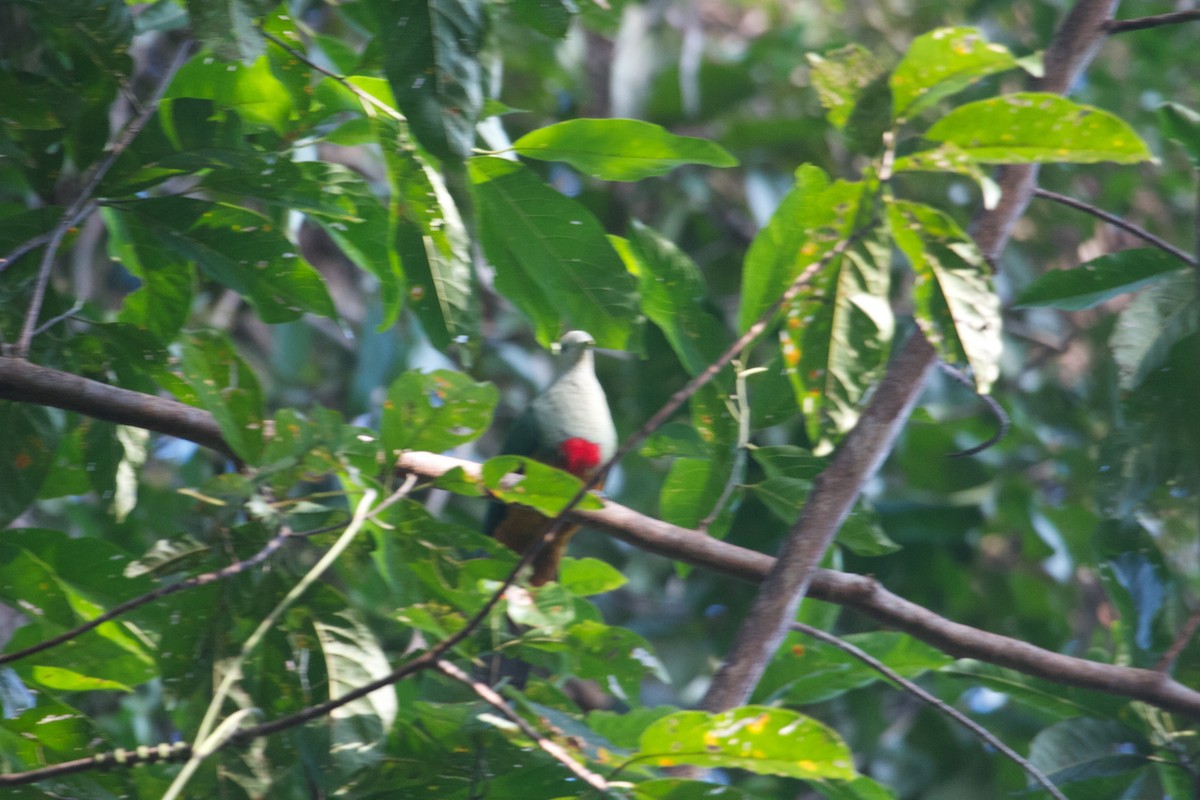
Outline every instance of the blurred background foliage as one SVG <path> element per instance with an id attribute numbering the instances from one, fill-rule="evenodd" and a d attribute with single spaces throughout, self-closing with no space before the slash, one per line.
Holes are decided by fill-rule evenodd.
<path id="1" fill-rule="evenodd" d="M 503 433 L 551 373 L 533 324 L 495 285 L 475 235 L 480 205 L 461 162 L 463 142 L 496 151 L 542 126 L 579 117 L 631 117 L 718 142 L 741 161 L 736 170 L 689 166 L 632 184 L 598 180 L 561 163 L 526 160 L 527 169 L 592 212 L 608 233 L 635 239 L 641 222 L 691 257 L 703 278 L 692 301 L 725 337 L 701 349 L 718 353 L 737 327 L 744 255 L 806 163 L 855 181 L 874 155 L 827 122 L 806 56 L 857 45 L 890 69 L 918 36 L 938 26 L 971 25 L 1021 57 L 1045 49 L 1068 2 L 616 2 L 549 0 L 451 4 L 462 68 L 483 94 L 456 98 L 481 117 L 478 143 L 468 123 L 409 132 L 265 40 L 264 31 L 385 98 L 385 78 L 409 68 L 404 41 L 387 39 L 388 3 L 16 2 L 0 4 L 0 252 L 7 253 L 51 228 L 112 136 L 167 71 L 172 52 L 194 37 L 209 49 L 180 68 L 157 114 L 105 178 L 97 197 L 116 198 L 70 231 L 41 319 L 62 318 L 34 339 L 31 361 L 201 404 L 207 358 L 219 374 L 235 359 L 213 355 L 230 346 L 245 363 L 237 388 L 265 409 L 304 408 L 333 463 L 353 463 L 341 420 L 377 430 L 387 387 L 407 370 L 453 369 L 499 389 L 494 426 L 450 452 L 476 461 L 497 453 Z M 1124 330 L 1144 347 L 1173 297 L 1186 304 L 1191 284 L 1123 295 L 1084 311 L 1014 308 L 1014 299 L 1038 276 L 1142 243 L 1084 213 L 1035 199 L 997 266 L 1005 336 L 995 396 L 1013 421 L 1008 436 L 979 456 L 948 457 L 992 435 L 996 422 L 970 390 L 939 372 L 858 512 L 869 546 L 835 548 L 827 561 L 959 622 L 1098 661 L 1154 667 L 1200 602 L 1197 500 L 1200 448 L 1195 326 L 1146 374 L 1130 380 L 1111 343 Z M 119 441 L 114 426 L 41 407 L 0 404 L 0 426 L 34 451 L 36 504 L 14 489 L 0 505 L 33 545 L 4 544 L 3 592 L 11 600 L 46 570 L 63 607 L 17 632 L 9 649 L 38 640 L 91 604 L 104 608 L 153 585 L 146 575 L 81 591 L 30 554 L 72 548 L 72 563 L 141 564 L 158 577 L 202 572 L 254 552 L 272 532 L 271 516 L 240 510 L 255 492 L 203 452 L 174 440 Z M 421 533 L 408 539 L 380 532 L 306 602 L 319 625 L 283 625 L 248 672 L 245 703 L 275 716 L 317 700 L 293 659 L 335 636 L 333 619 L 347 603 L 364 614 L 344 623 L 358 646 L 394 656 L 437 634 L 445 615 L 482 602 L 471 581 L 502 576 L 509 557 L 493 550 L 493 566 L 459 558 L 488 544 L 473 537 L 486 503 L 436 490 L 388 518 Z M 189 735 L 210 694 L 212 661 L 240 641 L 316 556 L 297 546 L 278 569 L 177 596 L 133 613 L 133 624 L 161 634 L 155 659 L 114 633 L 38 663 L 118 682 L 127 693 L 22 672 L 18 678 L 87 715 L 59 738 L 60 755 Z M 193 786 L 234 796 L 323 796 L 345 783 L 360 797 L 566 796 L 559 766 L 475 718 L 479 711 L 437 675 L 398 683 L 401 723 L 383 733 L 385 758 L 360 772 L 341 762 L 317 785 L 336 727 L 313 726 L 233 757 Z M 1070 797 L 1192 797 L 1200 780 L 1189 722 L 1140 704 L 1052 685 L 972 661 L 951 661 L 910 641 L 893 659 L 1049 772 L 1076 766 Z M 794 637 L 760 686 L 755 702 L 781 702 L 827 723 L 846 739 L 860 769 L 901 798 L 1002 797 L 1022 789 L 1026 776 L 938 714 L 852 668 L 836 650 Z M 646 643 L 661 667 L 623 669 L 633 695 L 587 717 L 591 732 L 630 750 L 659 707 L 695 705 L 745 613 L 755 588 L 584 532 L 570 552 L 614 565 L 628 582 L 576 611 Z M 1127 120 L 1154 152 L 1154 163 L 1044 166 L 1039 184 L 1119 214 L 1187 250 L 1196 238 L 1196 177 L 1186 153 L 1161 133 L 1157 109 L 1164 100 L 1200 108 L 1200 56 L 1194 23 L 1112 36 L 1070 96 Z M 695 527 L 719 492 L 680 465 L 705 459 L 731 469 L 733 450 L 711 453 L 693 439 L 736 441 L 736 423 L 716 391 L 700 395 L 651 445 L 622 462 L 606 488 L 610 498 L 650 514 Z M 597 366 L 622 436 L 636 430 L 690 375 L 658 326 L 648 324 Z M 767 454 L 753 458 L 708 530 L 738 545 L 773 553 L 791 520 L 769 497 Z M 770 368 L 747 381 L 756 446 L 813 445 L 770 336 L 744 364 Z M 964 228 L 982 205 L 978 186 L 963 175 L 909 173 L 895 177 L 896 194 L 949 210 Z M 869 791 L 731 771 L 726 777 L 750 797 L 877 797 Z M 15 342 L 38 263 L 37 251 L 2 266 L 0 331 Z M 172 769 L 159 767 L 62 785 L 76 796 L 161 792 Z M 338 489 L 329 464 L 304 462 L 300 443 L 272 481 L 283 497 Z M 286 284 L 238 285 L 221 270 L 236 249 L 247 258 L 300 264 Z M 535 676 L 525 694 L 550 723 L 586 738 L 558 682 Z M 838 633 L 868 634 L 874 622 L 809 599 L 800 618 Z M 1025 88 L 1027 75 L 1010 70 L 955 96 L 953 105 Z M 426 220 L 408 191 L 453 198 L 463 219 Z M 1190 642 L 1172 663 L 1174 678 L 1200 685 L 1200 645 Z M 8 769 L 36 766 L 12 723 L 0 744 Z M 585 634 L 550 621 L 524 619 L 563 643 Z M 527 640 L 516 651 L 535 664 L 565 666 Z M 183 229 L 207 250 L 172 250 L 169 231 Z M 7 460 L 0 478 L 15 488 L 33 473 Z M 311 527 L 327 524 L 339 504 L 321 500 Z M 1169 12 L 1177 3 L 1142 2 L 1127 13 Z M 588 649 L 564 668 L 588 678 Z M 257 229 L 227 250 L 222 231 Z"/>

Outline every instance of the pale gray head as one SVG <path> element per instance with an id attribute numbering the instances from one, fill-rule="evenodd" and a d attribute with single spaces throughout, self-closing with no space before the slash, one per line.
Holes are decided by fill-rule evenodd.
<path id="1" fill-rule="evenodd" d="M 579 355 L 596 346 L 595 340 L 588 332 L 575 330 L 566 333 L 554 347 L 554 353 L 568 363 L 578 360 Z"/>

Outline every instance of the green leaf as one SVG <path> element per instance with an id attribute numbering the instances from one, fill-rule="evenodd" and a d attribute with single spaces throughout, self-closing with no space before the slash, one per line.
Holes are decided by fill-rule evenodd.
<path id="1" fill-rule="evenodd" d="M 694 711 L 679 712 L 654 722 L 641 736 L 639 757 L 659 766 L 691 765 L 708 768 L 738 768 L 761 774 L 780 775 L 804 779 L 831 778 L 848 780 L 854 778 L 853 757 L 846 745 L 834 731 L 817 721 L 793 711 L 761 706 L 749 706 L 717 714 Z"/>
<path id="2" fill-rule="evenodd" d="M 567 326 L 591 332 L 601 347 L 624 348 L 632 342 L 639 316 L 635 293 L 635 283 L 606 238 L 600 224 L 586 208 L 551 189 L 518 163 L 491 157 L 472 158 L 468 164 L 479 216 L 480 234 L 486 255 L 496 269 L 496 287 L 534 322 L 538 340 L 548 347 Z"/>
<path id="3" fill-rule="evenodd" d="M 857 555 L 870 557 L 890 554 L 900 550 L 901 546 L 889 538 L 880 526 L 874 514 L 859 504 L 847 517 L 838 530 L 837 542 Z M 810 480 L 776 475 L 749 487 L 755 494 L 776 516 L 789 525 L 794 523 L 808 498 L 812 485 Z"/>
<path id="4" fill-rule="evenodd" d="M 657 232 L 635 220 L 633 224 L 630 238 L 609 237 L 630 273 L 637 275 L 642 308 L 647 317 L 661 329 L 681 363 L 690 375 L 697 375 L 721 356 L 727 336 L 719 320 L 706 307 L 706 290 L 701 272 L 692 260 L 669 240 Z"/>
<path id="5" fill-rule="evenodd" d="M 892 168 L 897 173 L 916 171 L 946 172 L 964 175 L 974 180 L 980 187 L 984 207 L 988 209 L 995 208 L 999 201 L 1001 194 L 1000 188 L 984 165 L 972 159 L 970 155 L 953 144 L 943 144 L 937 148 L 897 157 Z"/>
<path id="6" fill-rule="evenodd" d="M 380 429 L 383 446 L 389 454 L 403 450 L 425 450 L 440 452 L 471 440 L 483 433 L 490 424 L 498 393 L 495 386 L 489 383 L 476 383 L 463 373 L 440 370 L 430 373 L 409 371 L 397 378 L 389 388 L 383 411 Z"/>
<path id="7" fill-rule="evenodd" d="M 176 74 L 165 96 L 165 100 L 176 98 L 198 98 L 211 100 L 220 107 L 233 110 L 245 121 L 269 127 L 280 136 L 285 133 L 294 110 L 292 97 L 287 88 L 272 72 L 267 55 L 260 55 L 249 63 L 232 63 L 215 59 L 211 53 L 201 52 L 190 59 Z M 257 49 L 260 45 L 234 42 L 233 47 L 245 46 Z M 242 58 L 240 52 L 232 58 Z M 202 5 L 213 5 L 200 0 Z"/>
<path id="8" fill-rule="evenodd" d="M 990 43 L 978 29 L 967 27 L 938 28 L 915 39 L 890 77 L 894 116 L 901 122 L 914 116 L 940 100 L 967 88 L 986 76 L 1018 67 L 1017 61 L 1003 45 Z"/>
<path id="9" fill-rule="evenodd" d="M 571 474 L 530 459 L 518 456 L 504 455 L 487 460 L 482 466 L 481 475 L 485 487 L 497 498 L 506 502 L 513 502 L 533 508 L 548 516 L 553 516 L 561 512 L 582 485 L 582 481 Z M 575 508 L 587 510 L 599 510 L 604 505 L 594 494 L 587 494 Z M 502 484 L 502 478 L 511 473 L 521 473 L 521 479 L 514 485 L 506 488 Z"/>
<path id="10" fill-rule="evenodd" d="M 811 71 L 811 80 L 826 111 L 826 116 L 835 127 L 841 128 L 847 123 L 863 90 L 883 73 L 883 68 L 871 52 L 859 44 L 852 44 L 822 55 L 809 53 L 807 57 Z"/>
<path id="11" fill-rule="evenodd" d="M 41 665 L 33 665 L 31 672 L 34 680 L 46 688 L 62 691 L 76 692 L 81 691 L 119 691 L 129 693 L 134 692 L 133 688 L 117 681 L 87 676 L 66 668 Z"/>
<path id="12" fill-rule="evenodd" d="M 1122 753 L 1118 750 L 1133 747 L 1140 751 L 1148 746 L 1141 734 L 1114 721 L 1080 718 L 1060 722 L 1039 732 L 1030 745 L 1030 761 L 1058 786 L 1082 780 L 1119 775 L 1126 772 L 1143 768 L 1149 763 L 1145 755 L 1138 753 Z"/>
<path id="13" fill-rule="evenodd" d="M 480 58 L 487 22 L 485 10 L 479 0 L 372 0 L 370 7 L 375 17 L 379 49 L 383 57 L 383 67 L 396 99 L 418 141 L 435 156 L 442 159 L 463 159 L 469 156 L 474 145 L 475 129 L 484 101 L 484 72 Z"/>
<path id="14" fill-rule="evenodd" d="M 263 425 L 265 414 L 265 400 L 256 375 L 238 354 L 231 340 L 216 331 L 206 330 L 190 334 L 183 340 L 181 368 L 184 376 L 204 408 L 213 414 L 225 439 L 237 455 L 250 464 L 256 464 L 263 448 Z"/>
<path id="15" fill-rule="evenodd" d="M 807 284 L 787 309 L 785 323 L 779 335 L 782 353 L 797 401 L 806 418 L 809 436 L 819 454 L 829 451 L 835 440 L 856 424 L 864 398 L 885 367 L 895 325 L 889 301 L 890 249 L 877 240 L 867 240 L 833 260 Z"/>
<path id="16" fill-rule="evenodd" d="M 1194 168 L 1200 170 L 1200 113 L 1178 103 L 1168 102 L 1159 106 L 1158 111 L 1159 125 L 1164 134 L 1182 146 L 1192 162 Z"/>
<path id="17" fill-rule="evenodd" d="M 822 702 L 884 679 L 879 672 L 845 651 L 798 633 L 790 633 L 767 669 L 754 694 L 755 699 L 774 702 L 782 699 L 789 704 L 808 704 Z M 885 664 L 905 678 L 914 678 L 930 670 L 937 670 L 954 662 L 952 657 L 905 634 L 888 631 L 882 631 L 841 637 Z"/>
<path id="18" fill-rule="evenodd" d="M 141 281 L 141 286 L 125 298 L 118 319 L 146 330 L 162 342 L 170 342 L 186 322 L 191 309 L 195 279 L 194 268 L 164 243 L 133 215 L 121 213 L 109 208 L 100 208 L 108 232 L 107 245 L 109 256 Z"/>
<path id="19" fill-rule="evenodd" d="M 477 297 L 474 291 L 469 238 L 465 225 L 441 175 L 416 153 L 407 137 L 401 131 L 389 136 L 384 133 L 394 127 L 380 123 L 379 141 L 384 150 L 391 193 L 388 213 L 393 232 L 394 250 L 408 284 L 408 298 L 422 323 L 422 327 L 435 346 L 443 349 L 458 337 L 477 338 L 479 314 Z"/>
<path id="20" fill-rule="evenodd" d="M 664 174 L 681 165 L 698 164 L 720 167 L 735 167 L 739 162 L 722 147 L 708 140 L 671 134 L 660 126 L 633 119 L 574 119 L 535 130 L 518 139 L 513 145 L 514 150 L 524 156 L 546 161 L 562 161 L 591 176 L 605 180 L 634 181 Z"/>
<path id="21" fill-rule="evenodd" d="M 567 557 L 561 561 L 558 583 L 574 595 L 581 597 L 606 593 L 619 588 L 629 582 L 617 569 L 606 562 L 593 558 L 576 559 Z"/>
<path id="22" fill-rule="evenodd" d="M 1094 107 L 1078 104 L 1057 95 L 1045 93 L 1019 93 L 966 104 L 956 109 L 933 125 L 924 135 L 928 140 L 955 144 L 976 161 L 987 163 L 1093 163 L 1107 161 L 1122 163 L 1138 163 L 1152 158 L 1147 146 L 1127 123 L 1110 113 Z"/>
<path id="23" fill-rule="evenodd" d="M 392 668 L 386 654 L 375 636 L 353 610 L 339 612 L 337 624 L 314 619 L 313 626 L 324 658 L 329 684 L 328 695 L 330 700 L 336 700 L 361 687 L 389 674 Z M 391 685 L 380 689 L 336 708 L 330 714 L 331 737 L 336 760 L 348 774 L 376 763 L 383 757 L 383 744 L 398 715 L 397 695 Z"/>
<path id="24" fill-rule="evenodd" d="M 752 457 L 764 471 L 768 478 L 784 477 L 811 481 L 827 466 L 828 460 L 814 455 L 810 450 L 790 445 L 752 447 L 750 451 Z"/>
<path id="25" fill-rule="evenodd" d="M 120 212 L 133 214 L 154 236 L 161 247 L 183 260 L 195 262 L 207 275 L 240 294 L 255 307 L 263 321 L 273 323 L 294 321 L 307 312 L 334 318 L 337 314 L 320 274 L 296 253 L 297 249 L 265 218 L 244 209 L 181 197 L 165 197 L 142 200 L 122 206 Z M 143 259 L 154 256 L 152 252 L 141 255 Z"/>
<path id="26" fill-rule="evenodd" d="M 27 509 L 35 500 L 53 465 L 60 435 L 47 408 L 37 405 L 0 400 L 0 430 L 4 431 L 3 441 L 0 445 L 0 486 L 4 487 L 0 494 L 0 524 L 6 525 Z"/>
<path id="27" fill-rule="evenodd" d="M 895 200 L 888 206 L 888 220 L 894 240 L 907 257 L 916 275 L 914 294 L 916 322 L 947 363 L 969 363 L 978 392 L 987 393 L 998 376 L 1002 345 L 999 300 L 992 288 L 991 271 L 974 242 L 943 212 L 925 205 Z"/>
<path id="28" fill-rule="evenodd" d="M 661 669 L 652 655 L 650 645 L 640 636 L 631 630 L 590 620 L 584 620 L 570 627 L 562 644 L 576 662 L 576 673 L 579 678 L 598 681 L 599 685 L 614 688 L 626 703 L 639 697 L 640 687 L 650 668 L 658 667 L 661 679 Z"/>
<path id="29" fill-rule="evenodd" d="M 1130 390 L 1139 386 L 1153 373 L 1167 363 L 1173 346 L 1197 331 L 1195 278 L 1191 271 L 1172 273 L 1138 293 L 1119 315 L 1110 342 L 1119 371 L 1120 384 L 1123 389 Z"/>
<path id="30" fill-rule="evenodd" d="M 1017 298 L 1016 308 L 1048 307 L 1076 311 L 1093 307 L 1120 295 L 1137 290 L 1154 281 L 1164 274 L 1187 268 L 1177 258 L 1157 248 L 1136 248 L 1100 256 L 1075 269 L 1047 271 L 1026 287 Z"/>
<path id="31" fill-rule="evenodd" d="M 756 236 L 747 253 L 744 267 L 738 325 L 743 332 L 760 317 L 806 267 L 817 262 L 842 239 L 850 234 L 858 208 L 862 185 L 840 181 L 832 183 L 819 167 L 804 165 L 796 170 L 796 182 L 768 223 Z"/>

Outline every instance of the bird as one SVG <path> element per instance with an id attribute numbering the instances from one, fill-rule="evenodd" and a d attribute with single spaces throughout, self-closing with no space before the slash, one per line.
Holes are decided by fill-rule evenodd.
<path id="1" fill-rule="evenodd" d="M 617 434 L 605 393 L 595 374 L 593 352 L 597 341 L 587 332 L 575 330 L 563 335 L 556 348 L 555 374 L 551 382 L 514 422 L 502 446 L 502 454 L 526 456 L 568 472 L 583 480 L 591 478 L 597 469 L 615 454 L 617 446 Z M 547 531 L 548 518 L 530 508 L 493 502 L 485 518 L 484 532 L 521 555 Z M 539 586 L 557 578 L 559 562 L 569 540 L 580 526 L 572 525 L 565 530 L 534 559 L 530 585 Z"/>

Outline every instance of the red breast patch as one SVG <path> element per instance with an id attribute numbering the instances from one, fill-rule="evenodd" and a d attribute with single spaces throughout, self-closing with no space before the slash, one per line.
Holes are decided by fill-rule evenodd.
<path id="1" fill-rule="evenodd" d="M 562 442 L 559 448 L 561 467 L 570 473 L 581 476 L 599 466 L 601 458 L 600 445 L 579 437 L 573 437 Z"/>

